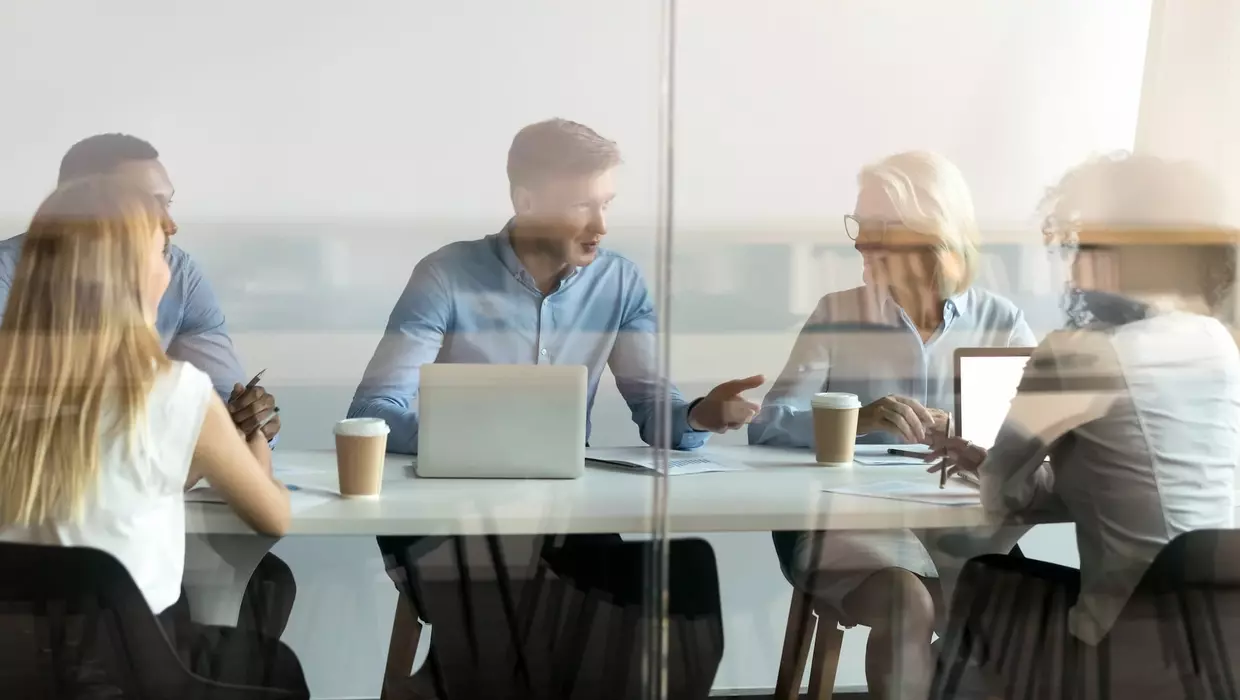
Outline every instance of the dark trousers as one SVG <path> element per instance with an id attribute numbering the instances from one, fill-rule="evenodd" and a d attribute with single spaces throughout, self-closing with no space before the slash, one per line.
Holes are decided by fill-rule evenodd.
<path id="1" fill-rule="evenodd" d="M 651 543 L 625 542 L 617 535 L 572 535 L 564 536 L 413 538 L 379 538 L 379 545 L 394 581 L 434 630 L 428 667 L 441 700 L 481 697 L 538 698 L 638 698 L 653 604 L 647 575 Z M 706 698 L 724 649 L 717 571 L 711 546 L 701 540 L 677 540 L 668 544 L 668 697 Z"/>
<path id="2" fill-rule="evenodd" d="M 295 579 L 288 565 L 275 555 L 268 553 L 260 561 L 248 584 L 243 596 L 237 627 L 253 630 L 273 639 L 281 639 L 290 618 L 297 592 Z"/>
<path id="3" fill-rule="evenodd" d="M 268 553 L 259 564 L 245 591 L 236 627 L 202 625 L 191 620 L 188 604 L 184 596 L 174 605 L 158 615 L 170 642 L 189 670 L 198 675 L 217 682 L 239 685 L 280 689 L 305 697 L 309 696 L 300 664 L 290 649 L 278 641 L 289 619 L 297 590 L 291 571 L 283 561 Z"/>

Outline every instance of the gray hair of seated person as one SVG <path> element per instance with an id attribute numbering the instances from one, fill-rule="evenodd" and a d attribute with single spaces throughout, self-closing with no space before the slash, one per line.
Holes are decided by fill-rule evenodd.
<path id="1" fill-rule="evenodd" d="M 929 151 L 908 151 L 890 156 L 863 168 L 858 175 L 858 183 L 861 189 L 873 188 L 886 194 L 904 226 L 919 233 L 937 238 L 939 242 L 935 247 L 938 260 L 937 279 L 940 294 L 945 298 L 962 293 L 971 286 L 977 275 L 981 259 L 978 227 L 971 191 L 963 173 L 955 164 L 943 155 Z"/>

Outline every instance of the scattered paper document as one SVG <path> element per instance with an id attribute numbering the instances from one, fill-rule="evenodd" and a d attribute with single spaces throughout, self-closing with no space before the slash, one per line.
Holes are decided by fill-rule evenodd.
<path id="1" fill-rule="evenodd" d="M 592 448 L 587 451 L 587 462 L 617 468 L 643 472 L 654 472 L 656 468 L 655 460 L 656 454 L 652 448 Z M 748 468 L 742 465 L 723 464 L 703 456 L 681 452 L 673 451 L 668 454 L 668 476 L 675 476 L 717 472 L 742 471 Z"/>
<path id="2" fill-rule="evenodd" d="M 980 494 L 977 489 L 961 481 L 949 481 L 945 488 L 940 489 L 936 481 L 932 479 L 925 483 L 909 481 L 889 481 L 828 488 L 823 490 L 830 493 L 948 506 L 973 506 L 980 505 Z"/>
<path id="3" fill-rule="evenodd" d="M 326 489 L 308 488 L 289 486 L 290 496 L 290 510 L 294 515 L 320 505 L 339 500 L 339 495 Z M 227 504 L 219 493 L 203 481 L 201 485 L 196 487 L 185 493 L 185 502 L 190 503 Z"/>
<path id="4" fill-rule="evenodd" d="M 221 495 L 209 486 L 201 485 L 193 488 L 185 493 L 185 501 L 189 503 L 209 503 L 226 504 Z"/>

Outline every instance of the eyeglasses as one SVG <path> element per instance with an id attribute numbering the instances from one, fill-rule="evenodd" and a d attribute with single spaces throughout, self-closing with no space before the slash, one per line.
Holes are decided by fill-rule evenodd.
<path id="1" fill-rule="evenodd" d="M 857 249 L 889 249 L 912 250 L 932 249 L 940 247 L 935 237 L 915 231 L 907 227 L 900 220 L 865 219 L 852 215 L 845 215 L 845 232 L 849 239 L 855 242 Z"/>
<path id="2" fill-rule="evenodd" d="M 862 230 L 862 221 L 854 215 L 845 215 L 844 220 L 845 232 L 849 239 L 854 241 L 858 240 Z M 879 238 L 885 237 L 886 227 L 885 222 L 882 222 L 882 231 Z"/>
<path id="3" fill-rule="evenodd" d="M 856 241 L 861 237 L 862 233 L 866 233 L 865 240 L 869 243 L 882 243 L 889 240 L 889 235 L 893 229 L 905 230 L 901 221 L 889 221 L 881 219 L 865 219 L 852 215 L 845 215 L 844 218 L 846 234 L 850 240 Z"/>

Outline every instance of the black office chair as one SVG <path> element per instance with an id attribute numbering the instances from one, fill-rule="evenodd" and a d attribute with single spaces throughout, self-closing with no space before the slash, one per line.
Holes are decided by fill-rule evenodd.
<path id="1" fill-rule="evenodd" d="M 1014 628 L 995 635 L 1003 644 L 999 649 L 978 649 L 970 626 L 997 598 L 1008 594 L 1010 586 L 974 592 L 968 600 L 956 598 L 944 656 L 940 657 L 930 697 L 937 699 L 956 698 L 965 666 L 975 653 L 996 654 L 999 664 L 1018 664 L 1020 676 L 1035 680 L 1050 697 L 1113 697 L 1115 686 L 1124 686 L 1127 669 L 1147 670 L 1154 663 L 1168 664 L 1185 698 L 1240 698 L 1232 669 L 1233 660 L 1227 637 L 1240 638 L 1240 531 L 1204 530 L 1183 534 L 1163 548 L 1148 569 L 1108 635 L 1094 648 L 1067 637 L 1062 620 L 1049 620 L 1047 607 L 1033 649 L 1020 648 L 1027 639 Z M 1122 659 L 1117 672 L 1112 661 L 1114 644 L 1131 641 L 1123 627 L 1149 618 L 1151 610 L 1157 621 L 1158 636 L 1138 640 L 1158 651 L 1148 657 Z M 1073 575 L 1074 570 L 1048 563 L 992 555 L 978 558 L 977 562 L 993 570 L 1049 579 Z M 1068 591 L 1069 601 L 1044 598 L 1045 606 L 1075 604 L 1075 591 Z M 1048 648 L 1047 638 L 1067 641 L 1061 648 Z M 1024 689 L 1042 698 L 1032 687 Z"/>
<path id="2" fill-rule="evenodd" d="M 267 689 L 215 683 L 190 672 L 181 661 L 127 570 L 110 555 L 94 549 L 0 543 L 0 694 L 5 698 L 58 699 L 133 698 L 141 700 L 272 700 L 307 696 Z"/>

